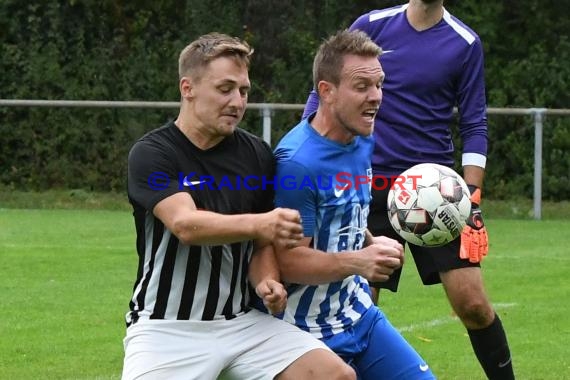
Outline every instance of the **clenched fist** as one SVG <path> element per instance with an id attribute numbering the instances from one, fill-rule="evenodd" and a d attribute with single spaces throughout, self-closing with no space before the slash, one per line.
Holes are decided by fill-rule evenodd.
<path id="1" fill-rule="evenodd" d="M 272 243 L 278 246 L 289 248 L 293 248 L 303 237 L 303 231 L 300 214 L 297 210 L 282 208 L 277 208 L 272 211 L 261 215 L 258 225 L 256 226 L 258 233 L 258 238 L 262 241 L 268 243 Z"/>
<path id="2" fill-rule="evenodd" d="M 274 280 L 261 280 L 255 288 L 256 293 L 260 298 L 263 302 L 264 306 L 268 309 L 271 314 L 278 314 L 284 311 L 287 304 L 287 293 L 284 287 L 281 283 Z"/>

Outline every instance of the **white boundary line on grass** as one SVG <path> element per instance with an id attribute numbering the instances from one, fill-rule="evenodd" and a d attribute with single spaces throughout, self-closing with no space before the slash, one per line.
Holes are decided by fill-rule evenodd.
<path id="1" fill-rule="evenodd" d="M 533 259 L 544 259 L 553 260 L 568 261 L 570 260 L 570 256 L 556 256 L 540 255 L 542 256 L 536 255 L 526 255 L 522 256 L 512 255 L 493 255 L 492 258 L 495 259 L 507 259 L 511 260 L 528 259 L 528 258 Z"/>
<path id="2" fill-rule="evenodd" d="M 439 318 L 424 322 L 413 324 L 396 329 L 400 332 L 409 332 L 420 329 L 428 329 L 434 327 L 451 323 L 460 319 L 456 316 L 448 316 L 450 317 Z M 493 305 L 496 310 L 509 308 L 517 306 L 517 303 L 497 303 Z"/>
<path id="3" fill-rule="evenodd" d="M 51 249 L 64 250 L 62 249 L 81 250 L 89 249 L 110 250 L 134 251 L 134 244 L 133 248 L 119 245 L 115 246 L 107 245 L 98 245 L 94 244 L 80 245 L 68 245 L 46 244 L 22 244 L 4 243 L 0 243 L 0 247 L 15 249 Z"/>

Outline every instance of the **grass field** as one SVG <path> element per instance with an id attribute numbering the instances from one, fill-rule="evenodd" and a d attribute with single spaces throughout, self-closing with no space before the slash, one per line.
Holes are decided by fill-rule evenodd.
<path id="1" fill-rule="evenodd" d="M 121 207 L 121 211 L 87 210 L 60 210 L 0 209 L 0 379 L 119 379 L 122 362 L 123 320 L 136 270 L 136 256 L 134 252 L 134 229 L 130 213 Z M 491 219 L 486 220 L 490 230 L 491 252 L 484 264 L 484 274 L 489 294 L 507 329 L 518 379 L 570 379 L 570 255 L 570 223 L 568 219 L 538 221 Z M 458 321 L 452 315 L 440 287 L 421 287 L 411 258 L 405 268 L 400 291 L 397 295 L 387 292 L 381 292 L 381 306 L 391 320 L 427 360 L 439 379 L 484 379 L 472 353 L 468 337 Z"/>

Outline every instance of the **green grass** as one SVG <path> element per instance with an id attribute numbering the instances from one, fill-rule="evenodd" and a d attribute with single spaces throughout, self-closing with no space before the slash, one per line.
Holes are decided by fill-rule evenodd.
<path id="1" fill-rule="evenodd" d="M 488 294 L 502 320 L 508 336 L 518 379 L 538 380 L 543 379 L 570 379 L 570 327 L 568 315 L 570 315 L 570 284 L 568 280 L 570 264 L 569 248 L 570 244 L 570 221 L 491 220 L 487 222 L 491 243 L 489 256 L 483 262 L 483 273 Z M 453 316 L 441 286 L 425 287 L 421 285 L 412 258 L 408 255 L 399 292 L 395 294 L 387 291 L 380 292 L 380 305 L 392 322 L 424 357 L 440 379 L 486 379 L 476 361 L 466 332 L 459 321 Z"/>
<path id="2" fill-rule="evenodd" d="M 0 306 L 0 379 L 119 379 L 122 362 L 121 340 L 124 333 L 123 319 L 136 271 L 133 228 L 130 215 L 126 212 L 83 210 L 15 210 L 0 209 Z"/>
<path id="3" fill-rule="evenodd" d="M 34 192 L 16 191 L 0 185 L 0 208 L 45 209 L 101 209 L 130 211 L 130 206 L 125 193 L 105 193 L 93 192 L 82 189 L 58 190 L 53 189 L 40 192 Z M 533 219 L 533 201 L 529 199 L 514 199 L 506 201 L 502 200 L 498 201 L 494 200 L 484 199 L 482 206 L 486 218 Z M 542 201 L 542 219 L 570 219 L 570 201 L 556 202 Z"/>
<path id="4" fill-rule="evenodd" d="M 97 210 L 90 204 L 83 210 L 49 209 L 50 201 L 35 201 L 46 206 L 44 210 L 0 208 L 0 379 L 119 379 L 122 365 L 124 328 L 123 321 L 136 272 L 135 235 L 130 212 L 121 197 L 94 202 L 117 210 Z M 540 221 L 488 218 L 487 223 L 490 231 L 491 251 L 484 263 L 484 275 L 488 292 L 500 315 L 507 331 L 518 379 L 570 379 L 570 323 L 570 291 L 569 272 L 570 221 L 561 219 Z M 484 379 L 470 346 L 468 338 L 460 323 L 453 316 L 440 286 L 422 287 L 410 258 L 405 268 L 399 293 L 395 294 L 385 291 L 381 293 L 381 306 L 392 322 L 424 357 L 440 379 Z M 14 207 L 18 204 L 4 202 L 11 197 L 0 194 L 0 207 Z M 58 201 L 68 207 L 79 207 L 71 201 Z"/>
<path id="5" fill-rule="evenodd" d="M 30 191 L 17 191 L 4 187 L 0 186 L 0 208 L 42 209 L 94 209 L 117 210 L 131 210 L 126 193 L 100 193 L 87 191 L 82 189 L 60 190 L 56 190 L 52 189 L 40 192 Z"/>

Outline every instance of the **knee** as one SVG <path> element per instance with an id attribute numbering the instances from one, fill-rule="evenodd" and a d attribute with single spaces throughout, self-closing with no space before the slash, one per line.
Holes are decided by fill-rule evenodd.
<path id="1" fill-rule="evenodd" d="M 325 380 L 356 380 L 357 376 L 355 370 L 343 360 L 335 354 L 335 357 L 333 361 L 330 361 L 323 372 L 321 377 L 317 376 L 310 378 L 312 379 L 321 378 Z"/>
<path id="2" fill-rule="evenodd" d="M 468 300 L 457 307 L 456 312 L 463 323 L 467 328 L 474 329 L 479 329 L 484 328 L 491 324 L 494 318 L 495 313 L 488 301 L 483 299 L 478 300 L 474 299 L 475 300 Z"/>
<path id="3" fill-rule="evenodd" d="M 314 380 L 357 380 L 356 374 L 353 368 L 341 360 L 336 361 L 325 364 L 326 367 L 321 367 L 317 369 L 309 371 L 306 377 L 300 376 L 303 378 Z"/>
<path id="4" fill-rule="evenodd" d="M 338 356 L 334 352 L 322 349 L 317 349 L 311 351 L 295 361 L 295 362 L 282 372 L 274 379 L 278 380 L 297 380 L 301 379 L 314 380 L 357 380 L 356 374 L 352 367 L 347 364 Z"/>
<path id="5" fill-rule="evenodd" d="M 334 370 L 330 379 L 339 380 L 356 380 L 357 378 L 356 374 L 353 368 L 351 367 L 347 364 L 343 362 L 342 362 L 335 371 Z"/>

